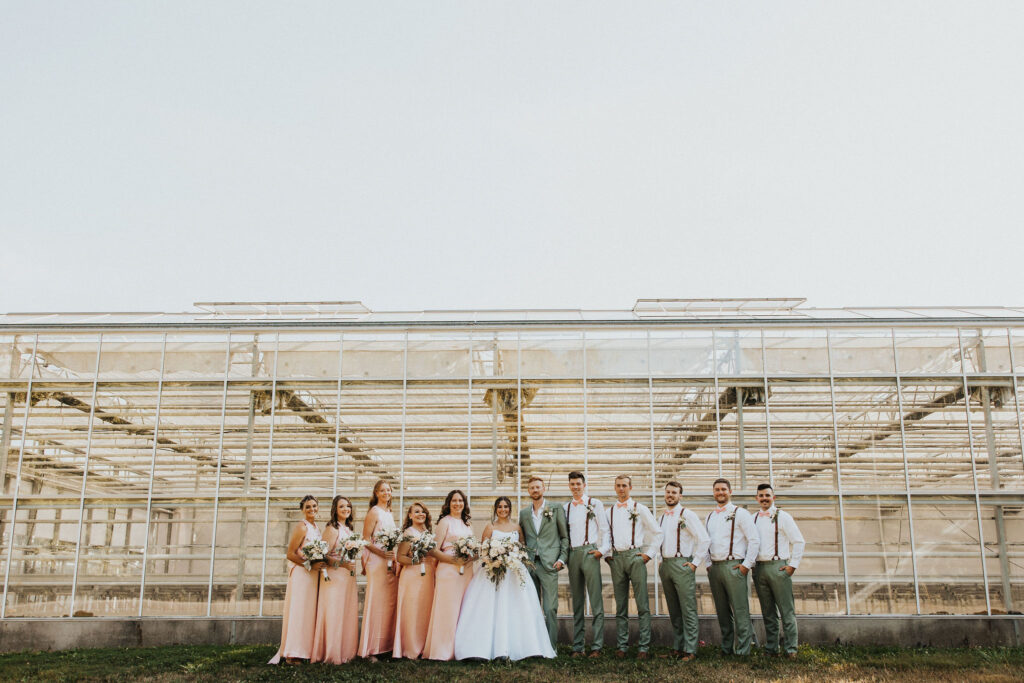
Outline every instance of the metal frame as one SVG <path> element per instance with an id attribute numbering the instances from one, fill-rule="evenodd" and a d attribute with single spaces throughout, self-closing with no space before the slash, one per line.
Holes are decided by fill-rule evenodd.
<path id="1" fill-rule="evenodd" d="M 160 369 L 160 374 L 157 385 L 157 400 L 154 420 L 152 449 L 146 511 L 145 534 L 143 550 L 142 569 L 139 593 L 138 617 L 143 616 L 145 596 L 145 589 L 148 565 L 148 554 L 151 532 L 153 489 L 159 440 L 159 436 L 162 396 L 165 373 L 166 348 L 168 333 L 164 333 L 162 341 Z"/>

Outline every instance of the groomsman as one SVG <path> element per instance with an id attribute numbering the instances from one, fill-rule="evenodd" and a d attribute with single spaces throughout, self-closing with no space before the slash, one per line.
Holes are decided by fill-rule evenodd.
<path id="1" fill-rule="evenodd" d="M 552 647 L 557 649 L 557 610 L 558 572 L 565 567 L 568 555 L 568 534 L 563 506 L 548 504 L 544 497 L 546 487 L 542 478 L 533 475 L 528 482 L 528 492 L 533 505 L 520 511 L 519 522 L 525 536 L 524 540 L 528 554 L 534 565 L 530 572 L 539 596 Z"/>
<path id="2" fill-rule="evenodd" d="M 779 621 L 781 617 L 786 657 L 796 658 L 798 638 L 795 608 L 791 577 L 799 565 L 805 548 L 805 541 L 792 516 L 775 505 L 774 491 L 770 484 L 764 483 L 757 487 L 757 499 L 760 509 L 754 520 L 760 541 L 756 565 L 753 571 L 753 579 L 764 621 L 766 636 L 766 652 L 773 656 L 779 655 L 780 640 Z"/>
<path id="3" fill-rule="evenodd" d="M 625 657 L 629 639 L 629 626 L 628 613 L 630 584 L 632 587 L 639 618 L 639 648 L 638 659 L 647 659 L 651 636 L 651 620 L 647 587 L 647 563 L 655 554 L 662 541 L 661 531 L 649 509 L 631 498 L 631 477 L 621 474 L 613 482 L 618 501 L 608 509 L 609 532 L 612 555 L 604 559 L 610 564 L 616 609 L 617 643 L 616 657 L 621 658 Z"/>
<path id="4" fill-rule="evenodd" d="M 665 497 L 666 507 L 659 522 L 663 536 L 660 552 L 662 559 L 659 571 L 667 602 L 674 635 L 673 651 L 667 656 L 682 657 L 683 662 L 694 659 L 698 644 L 699 626 L 696 597 L 696 583 L 695 572 L 708 551 L 710 540 L 705 528 L 694 511 L 683 507 L 680 502 L 683 486 L 674 480 L 666 484 Z"/>
<path id="5" fill-rule="evenodd" d="M 757 558 L 760 542 L 751 514 L 731 503 L 731 485 L 727 479 L 717 479 L 713 484 L 713 493 L 717 506 L 707 517 L 705 523 L 710 539 L 709 558 L 711 563 L 708 569 L 709 582 L 722 637 L 721 649 L 724 654 L 750 655 L 752 640 L 752 629 L 749 611 L 749 590 L 747 577 Z"/>
<path id="6" fill-rule="evenodd" d="M 567 521 L 569 553 L 568 560 L 568 571 L 573 609 L 573 657 L 583 657 L 585 646 L 585 604 L 588 593 L 592 614 L 592 642 L 590 658 L 599 657 L 603 645 L 604 619 L 600 558 L 611 551 L 607 518 L 601 501 L 586 495 L 586 482 L 584 474 L 576 470 L 568 474 L 568 484 L 573 499 L 564 506 Z"/>

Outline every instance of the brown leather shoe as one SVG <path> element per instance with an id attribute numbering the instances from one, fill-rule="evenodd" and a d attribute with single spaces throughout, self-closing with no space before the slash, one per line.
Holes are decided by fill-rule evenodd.
<path id="1" fill-rule="evenodd" d="M 596 659 L 601 657 L 601 650 L 597 649 L 593 650 L 592 650 L 588 656 L 588 658 L 595 659 Z"/>
<path id="2" fill-rule="evenodd" d="M 637 655 L 637 659 L 640 660 L 644 660 L 648 658 L 648 653 L 645 651 L 640 651 Z"/>
<path id="3" fill-rule="evenodd" d="M 581 651 L 573 651 L 571 655 L 572 658 L 579 658 L 584 656 L 584 653 Z"/>
<path id="4" fill-rule="evenodd" d="M 657 656 L 660 658 L 664 659 L 673 658 L 671 659 L 679 658 L 682 654 L 677 650 L 673 650 L 667 653 L 662 653 Z"/>
<path id="5" fill-rule="evenodd" d="M 686 662 L 693 661 L 695 658 L 695 654 L 691 653 L 686 653 L 681 657 L 681 661 Z"/>
<path id="6" fill-rule="evenodd" d="M 785 656 L 788 659 L 792 660 L 796 660 L 797 658 L 797 653 L 786 653 Z"/>
<path id="7" fill-rule="evenodd" d="M 625 658 L 626 654 L 626 652 L 622 650 L 617 650 L 615 653 L 615 657 L 620 659 Z"/>

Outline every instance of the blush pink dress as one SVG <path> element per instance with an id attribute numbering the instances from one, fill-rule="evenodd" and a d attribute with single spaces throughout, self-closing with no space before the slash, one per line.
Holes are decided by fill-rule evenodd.
<path id="1" fill-rule="evenodd" d="M 358 614 L 358 591 L 355 577 L 349 569 L 336 567 L 328 569 L 329 581 L 320 580 L 312 655 L 311 661 L 342 664 L 352 659 L 356 654 L 359 633 Z M 339 534 L 330 552 L 334 552 L 353 532 L 342 524 L 339 529 Z"/>
<path id="2" fill-rule="evenodd" d="M 367 577 L 364 596 L 363 618 L 358 650 L 359 657 L 367 657 L 392 651 L 393 647 L 395 617 L 397 598 L 397 579 L 394 573 L 387 569 L 387 562 L 384 558 L 365 550 L 363 557 L 364 571 Z M 372 534 L 396 528 L 393 516 L 386 510 L 376 506 L 369 512 L 376 517 Z"/>
<path id="3" fill-rule="evenodd" d="M 307 571 L 304 566 L 296 564 L 289 560 L 289 571 L 283 613 L 281 646 L 269 663 L 276 664 L 283 658 L 309 659 L 312 652 L 316 615 L 318 586 L 320 571 Z M 303 520 L 306 530 L 303 545 L 322 538 L 321 534 L 315 525 Z"/>
<path id="4" fill-rule="evenodd" d="M 398 587 L 397 611 L 393 655 L 396 658 L 418 659 L 423 653 L 429 626 L 434 593 L 435 569 L 436 560 L 427 556 L 421 564 L 425 573 L 421 574 L 421 565 L 402 565 Z M 420 532 L 410 526 L 405 532 L 410 535 L 419 536 Z"/>
<path id="5" fill-rule="evenodd" d="M 439 563 L 435 573 L 435 586 L 429 626 L 423 656 L 435 660 L 454 660 L 455 634 L 463 596 L 473 574 L 472 565 L 466 565 L 463 576 L 459 574 L 457 565 L 448 563 Z M 452 542 L 458 538 L 472 535 L 472 529 L 460 519 L 449 516 L 444 518 L 441 524 L 446 524 L 445 536 L 440 543 L 440 551 L 453 556 L 454 552 Z"/>

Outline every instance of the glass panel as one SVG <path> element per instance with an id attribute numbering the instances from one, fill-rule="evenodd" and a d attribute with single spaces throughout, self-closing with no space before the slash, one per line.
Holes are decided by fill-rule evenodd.
<path id="1" fill-rule="evenodd" d="M 164 380 L 176 379 L 174 380 L 220 379 L 224 377 L 225 367 L 227 334 L 172 334 L 167 337 L 166 351 L 164 363 Z M 159 359 L 156 366 L 159 370 Z"/>
<path id="2" fill-rule="evenodd" d="M 57 488 L 34 478 L 31 483 L 32 497 L 19 501 L 14 528 L 14 552 L 12 556 L 6 610 L 6 617 L 37 617 L 70 616 L 70 598 L 78 524 L 78 502 L 47 500 L 47 496 L 57 493 Z"/>
<path id="3" fill-rule="evenodd" d="M 144 334 L 104 334 L 102 341 L 102 349 L 99 370 L 100 381 L 126 379 L 135 380 L 146 379 L 155 381 L 159 379 L 164 335 L 160 333 Z M 219 367 L 223 368 L 223 356 Z"/>
<path id="4" fill-rule="evenodd" d="M 516 378 L 518 370 L 518 342 L 516 333 L 495 333 L 486 335 L 482 334 L 473 336 L 472 343 L 473 354 L 472 363 L 473 378 L 499 377 Z"/>
<path id="5" fill-rule="evenodd" d="M 345 382 L 343 386 L 341 410 L 342 441 L 339 456 L 339 491 L 348 491 L 368 498 L 375 481 L 382 478 L 392 481 L 396 496 L 401 462 L 402 381 L 381 382 Z"/>
<path id="6" fill-rule="evenodd" d="M 751 375 L 762 375 L 764 371 L 761 330 L 717 330 L 715 336 L 715 359 L 720 377 Z M 773 349 L 775 362 L 779 366 L 779 359 L 791 355 L 787 345 L 791 340 L 786 336 L 777 335 L 771 342 L 780 346 Z M 790 368 L 789 373 L 797 372 L 797 370 Z M 773 367 L 771 360 L 768 367 Z M 803 335 L 796 333 L 798 338 Z M 803 344 L 799 340 L 797 344 Z"/>
<path id="7" fill-rule="evenodd" d="M 825 329 L 765 329 L 764 334 L 765 356 L 768 375 L 828 375 L 828 351 Z M 721 343 L 721 333 L 718 339 Z"/>
<path id="8" fill-rule="evenodd" d="M 910 542 L 909 518 L 905 497 L 846 498 L 844 509 L 846 525 L 847 567 L 850 584 L 850 606 L 852 614 L 916 614 L 916 603 L 914 590 L 912 550 Z"/>
<path id="9" fill-rule="evenodd" d="M 830 389 L 828 383 L 790 382 L 775 381 L 769 384 L 774 477 L 776 489 L 787 489 L 799 486 L 801 490 L 838 491 L 835 468 L 835 456 Z"/>
<path id="10" fill-rule="evenodd" d="M 355 379 L 360 378 L 392 378 L 403 379 L 404 373 L 405 336 L 396 334 L 345 334 L 342 367 L 343 377 Z"/>
<path id="11" fill-rule="evenodd" d="M 589 464 L 589 493 L 607 502 L 614 499 L 614 478 L 620 474 L 632 475 L 633 497 L 646 503 L 651 499 L 650 393 L 647 381 L 608 381 L 588 380 L 588 402 L 587 409 Z"/>
<path id="12" fill-rule="evenodd" d="M 712 341 L 712 334 L 710 330 L 685 330 L 681 331 L 652 331 L 651 336 L 651 371 L 654 376 L 672 376 L 677 377 L 700 376 L 709 377 L 714 375 L 714 353 Z"/>
<path id="13" fill-rule="evenodd" d="M 221 495 L 249 494 L 262 496 L 265 490 L 267 458 L 271 422 L 270 399 L 272 388 L 269 383 L 263 384 L 229 383 L 228 390 L 225 417 L 222 463 L 219 474 Z M 332 403 L 336 401 L 336 390 L 331 397 Z M 209 450 L 209 456 L 217 455 L 214 450 Z M 216 449 L 218 444 L 210 443 L 211 449 Z M 217 399 L 223 400 L 223 394 Z"/>
<path id="14" fill-rule="evenodd" d="M 16 378 L 20 375 L 21 352 L 16 348 L 15 335 L 8 335 L 0 334 L 0 379 Z"/>
<path id="15" fill-rule="evenodd" d="M 213 506 L 211 501 L 195 500 L 154 499 L 152 508 L 143 609 L 143 616 L 205 616 L 207 596 Z"/>
<path id="16" fill-rule="evenodd" d="M 756 485 L 769 481 L 768 449 L 763 385 L 743 385 L 720 381 L 719 413 L 721 424 L 722 475 L 731 481 L 735 493 L 756 490 Z"/>
<path id="17" fill-rule="evenodd" d="M 204 383 L 190 386 L 165 386 L 162 391 L 160 419 L 154 478 L 154 491 L 164 495 L 213 495 L 216 489 L 221 414 L 223 398 L 223 383 Z"/>
<path id="18" fill-rule="evenodd" d="M 587 347 L 587 374 L 589 378 L 648 376 L 648 357 L 647 336 L 646 332 L 616 331 L 601 331 L 599 332 L 588 332 L 586 341 Z"/>
<path id="19" fill-rule="evenodd" d="M 966 362 L 966 372 L 971 373 L 1007 373 L 1012 372 L 1010 365 L 1007 330 L 998 328 L 987 329 L 962 329 L 961 334 Z"/>
<path id="20" fill-rule="evenodd" d="M 264 525 L 264 502 L 261 495 L 259 499 L 251 498 L 227 498 L 221 500 L 218 515 L 211 614 L 215 616 L 253 616 L 259 614 Z M 283 601 L 284 585 L 274 587 L 271 593 L 275 600 Z M 298 519 L 298 498 L 290 502 Z M 277 567 L 279 563 L 275 561 L 272 566 Z M 279 554 L 283 558 L 283 548 Z M 286 544 L 287 537 L 282 542 Z"/>
<path id="21" fill-rule="evenodd" d="M 860 330 L 845 328 L 836 328 L 831 331 L 831 353 L 833 373 L 837 375 L 851 374 L 860 375 L 892 374 L 895 370 L 891 331 L 886 329 L 870 329 Z"/>
<path id="22" fill-rule="evenodd" d="M 230 337 L 231 351 L 229 376 L 234 379 L 259 378 L 271 378 L 273 374 L 277 334 L 257 335 L 246 335 L 234 333 Z"/>
<path id="23" fill-rule="evenodd" d="M 469 376 L 470 368 L 469 336 L 457 336 L 446 333 L 429 334 L 410 334 L 407 367 L 409 378 L 439 378 L 444 379 L 465 378 Z"/>
<path id="24" fill-rule="evenodd" d="M 1024 601 L 1024 506 L 1019 498 L 1009 505 L 982 505 L 983 527 L 986 550 L 986 567 L 989 579 L 989 593 L 993 614 L 1019 613 Z"/>
<path id="25" fill-rule="evenodd" d="M 273 456 L 271 476 L 271 495 L 297 495 L 331 493 L 334 485 L 334 452 L 335 448 L 337 387 L 335 383 L 311 386 L 279 382 L 269 398 L 265 393 L 258 400 L 268 399 L 268 404 L 262 406 L 264 412 L 274 415 Z M 276 402 L 271 413 L 269 404 L 270 398 Z M 397 438 L 397 434 L 389 434 L 388 439 Z"/>
<path id="26" fill-rule="evenodd" d="M 467 481 L 466 459 L 467 455 L 467 384 L 463 382 L 411 384 L 407 387 L 404 479 L 405 491 L 395 490 L 395 511 L 402 509 L 399 498 L 431 496 L 442 497 L 452 488 L 459 488 L 465 492 Z M 401 423 L 396 426 L 398 442 L 395 446 L 401 448 Z M 399 392 L 396 419 L 401 420 L 401 396 Z M 530 450 L 524 451 L 524 463 L 529 462 Z M 397 481 L 400 469 L 397 465 L 393 472 Z M 368 487 L 364 494 L 370 495 Z"/>
<path id="27" fill-rule="evenodd" d="M 683 484 L 685 493 L 706 497 L 719 473 L 716 440 L 715 386 L 713 382 L 684 382 L 660 380 L 654 383 L 654 411 L 656 467 L 656 493 L 660 496 L 667 481 L 675 480 Z"/>
<path id="28" fill-rule="evenodd" d="M 956 329 L 939 329 L 921 330 L 895 329 L 896 356 L 898 371 L 902 374 L 961 374 L 960 351 L 958 338 Z"/>
<path id="29" fill-rule="evenodd" d="M 963 398 L 962 384 L 939 385 L 904 381 L 902 394 L 907 455 L 910 472 L 910 484 L 913 489 L 933 490 L 937 488 L 943 489 L 973 490 L 974 485 L 971 468 L 971 457 Z"/>
<path id="30" fill-rule="evenodd" d="M 950 498 L 926 502 L 915 497 L 913 507 L 918 572 L 922 614 L 984 614 L 986 610 L 984 584 L 978 545 L 978 523 L 975 504 L 971 496 L 959 498 Z"/>
<path id="31" fill-rule="evenodd" d="M 838 415 L 840 464 L 844 490 L 905 490 L 904 464 L 900 430 L 900 416 L 896 383 L 865 384 L 837 380 L 835 384 L 835 399 Z"/>
<path id="32" fill-rule="evenodd" d="M 150 472 L 153 455 L 153 434 L 159 390 L 155 384 L 100 384 L 97 388 L 96 406 L 87 487 L 87 491 L 99 495 L 119 494 L 145 497 L 149 489 Z"/>
<path id="33" fill-rule="evenodd" d="M 785 491 L 778 491 L 777 503 L 793 515 L 807 544 L 804 557 L 798 572 L 794 574 L 794 598 L 798 614 L 844 614 L 846 608 L 845 589 L 843 581 L 842 542 L 842 529 L 837 499 L 815 502 L 784 498 Z M 759 614 L 759 605 L 752 606 L 752 613 Z M 713 603 L 708 609 L 701 612 L 714 613 Z M 752 590 L 752 599 L 756 604 L 756 596 Z M 747 509 L 756 509 L 752 503 Z"/>
<path id="34" fill-rule="evenodd" d="M 98 336 L 94 335 L 40 335 L 37 348 L 37 356 L 35 366 L 35 381 L 40 382 L 48 380 L 92 380 L 95 374 Z M 25 362 L 30 362 L 30 358 L 25 358 Z M 31 345 L 27 350 L 31 354 Z"/>
<path id="35" fill-rule="evenodd" d="M 1024 461 L 1021 456 L 1020 434 L 1014 397 L 1011 381 L 992 378 L 983 384 L 971 382 L 970 416 L 978 484 L 980 489 L 1020 489 L 1024 484 Z"/>
<path id="36" fill-rule="evenodd" d="M 532 334 L 524 333 L 521 338 L 522 360 L 520 370 L 522 376 L 532 378 L 555 377 L 583 377 L 583 336 L 577 332 L 558 334 L 550 332 Z"/>
<path id="37" fill-rule="evenodd" d="M 1024 372 L 1024 329 L 1010 329 L 1011 337 L 1014 372 L 1019 373 Z"/>
<path id="38" fill-rule="evenodd" d="M 89 616 L 134 617 L 138 615 L 143 549 L 146 530 L 146 505 L 131 504 L 111 499 L 88 499 L 86 503 L 83 535 L 79 561 L 79 569 L 75 611 L 76 616 Z"/>
<path id="39" fill-rule="evenodd" d="M 277 371 L 278 380 L 299 378 L 333 380 L 339 376 L 340 348 L 341 341 L 338 333 L 321 333 L 305 332 L 300 334 L 281 334 L 278 348 Z"/>

